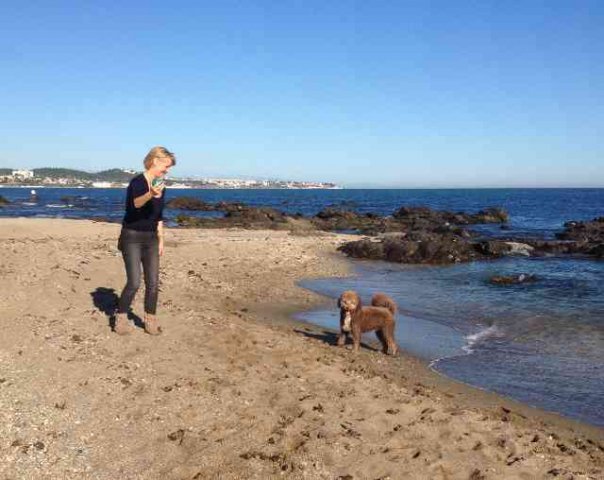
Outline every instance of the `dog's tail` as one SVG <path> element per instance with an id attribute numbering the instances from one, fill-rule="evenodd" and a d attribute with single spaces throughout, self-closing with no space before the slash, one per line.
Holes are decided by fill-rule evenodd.
<path id="1" fill-rule="evenodd" d="M 375 293 L 372 297 L 371 305 L 376 307 L 380 307 L 387 308 L 394 316 L 397 311 L 397 304 L 392 298 L 387 295 L 383 293 Z"/>

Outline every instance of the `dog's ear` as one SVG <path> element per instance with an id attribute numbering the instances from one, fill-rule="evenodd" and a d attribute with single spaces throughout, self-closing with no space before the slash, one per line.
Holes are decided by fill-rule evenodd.
<path id="1" fill-rule="evenodd" d="M 340 308 L 341 308 L 341 296 L 340 296 L 337 301 L 337 307 Z"/>

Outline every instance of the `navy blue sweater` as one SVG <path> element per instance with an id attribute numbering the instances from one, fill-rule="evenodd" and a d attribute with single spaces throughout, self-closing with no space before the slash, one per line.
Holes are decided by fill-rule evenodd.
<path id="1" fill-rule="evenodd" d="M 126 212 L 122 223 L 124 228 L 140 231 L 157 231 L 157 226 L 159 221 L 163 220 L 163 213 L 165 193 L 165 188 L 160 198 L 153 198 L 147 202 L 140 208 L 136 208 L 134 204 L 134 199 L 150 191 L 149 185 L 143 173 L 132 178 L 127 188 L 126 201 Z"/>

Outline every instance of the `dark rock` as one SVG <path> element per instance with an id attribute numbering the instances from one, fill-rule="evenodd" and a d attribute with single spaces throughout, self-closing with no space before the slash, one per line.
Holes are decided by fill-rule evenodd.
<path id="1" fill-rule="evenodd" d="M 538 240 L 537 240 L 527 240 L 526 243 L 531 245 L 535 249 L 534 254 L 538 256 L 549 255 L 553 255 L 566 254 L 573 253 L 576 247 L 574 246 L 573 242 L 567 241 Z"/>
<path id="2" fill-rule="evenodd" d="M 247 205 L 243 203 L 239 202 L 230 202 L 222 201 L 215 204 L 215 209 L 220 211 L 229 212 L 233 211 L 242 210 L 247 207 Z"/>
<path id="3" fill-rule="evenodd" d="M 373 235 L 388 232 L 432 232 L 442 234 L 452 234 L 466 238 L 471 238 L 471 234 L 459 226 L 488 222 L 499 222 L 506 214 L 502 209 L 489 209 L 474 215 L 433 210 L 424 206 L 402 206 L 389 217 L 382 217 L 373 213 L 361 214 L 350 210 L 334 208 L 327 208 L 320 212 L 312 220 L 318 229 L 347 231 L 355 230 L 361 233 Z"/>
<path id="4" fill-rule="evenodd" d="M 354 220 L 358 219 L 360 215 L 352 211 L 347 210 L 343 209 L 331 208 L 327 208 L 316 214 L 316 217 L 323 220 L 338 219 Z"/>
<path id="5" fill-rule="evenodd" d="M 393 226 L 392 228 L 388 228 L 387 223 L 387 219 L 378 215 L 371 213 L 363 215 L 353 211 L 333 208 L 326 208 L 313 217 L 311 221 L 315 228 L 326 231 L 357 231 L 360 233 L 374 235 L 382 232 L 391 231 L 400 231 L 400 225 Z"/>
<path id="6" fill-rule="evenodd" d="M 495 207 L 491 207 L 484 210 L 479 211 L 478 213 L 471 216 L 473 223 L 507 223 L 509 220 L 509 215 L 503 208 Z"/>
<path id="7" fill-rule="evenodd" d="M 569 242 L 565 246 L 569 253 L 576 253 L 590 255 L 600 259 L 604 258 L 604 217 L 599 217 L 587 222 L 571 221 L 564 224 L 565 230 L 555 236 L 560 240 Z"/>
<path id="8" fill-rule="evenodd" d="M 486 478 L 486 476 L 478 469 L 474 469 L 471 473 L 469 477 L 469 480 L 485 480 Z"/>
<path id="9" fill-rule="evenodd" d="M 166 203 L 166 208 L 177 209 L 195 211 L 212 211 L 217 210 L 215 206 L 209 203 L 203 201 L 197 198 L 191 197 L 177 197 L 170 200 Z"/>
<path id="10" fill-rule="evenodd" d="M 592 247 L 591 247 L 588 253 L 600 259 L 604 259 L 604 243 L 601 243 L 597 245 Z"/>
<path id="11" fill-rule="evenodd" d="M 565 231 L 556 235 L 557 238 L 563 240 L 570 240 L 593 243 L 604 243 L 604 217 L 599 217 L 587 222 L 572 221 L 564 223 Z"/>
<path id="12" fill-rule="evenodd" d="M 10 203 L 7 199 L 0 195 L 0 206 L 2 206 L 10 204 Z"/>
<path id="13" fill-rule="evenodd" d="M 428 207 L 422 206 L 403 206 L 393 213 L 393 217 L 398 219 L 419 218 L 425 218 L 432 217 L 436 212 Z"/>
<path id="14" fill-rule="evenodd" d="M 476 245 L 477 249 L 482 253 L 488 256 L 500 257 L 510 252 L 512 247 L 506 242 L 497 240 L 489 240 L 481 242 Z"/>
<path id="15" fill-rule="evenodd" d="M 286 216 L 284 213 L 269 207 L 249 207 L 248 206 L 227 211 L 225 218 L 227 219 L 243 221 L 243 222 L 256 223 L 285 222 Z"/>
<path id="16" fill-rule="evenodd" d="M 384 259 L 384 247 L 382 242 L 374 242 L 368 239 L 363 239 L 358 241 L 348 242 L 338 248 L 340 251 L 353 258 L 360 258 L 376 260 L 380 260 Z"/>
<path id="17" fill-rule="evenodd" d="M 423 232 L 415 232 L 410 234 L 393 237 L 385 237 L 377 241 L 366 239 L 346 243 L 338 249 L 352 258 L 379 259 L 399 263 L 408 263 L 449 264 L 473 260 L 479 258 L 486 258 L 486 256 L 476 249 L 472 243 L 453 234 L 439 234 Z"/>
<path id="18" fill-rule="evenodd" d="M 94 202 L 89 199 L 88 197 L 76 195 L 66 195 L 60 197 L 60 201 L 64 204 L 70 207 L 81 208 L 88 208 L 92 206 Z M 35 197 L 37 202 L 37 194 Z"/>
<path id="19" fill-rule="evenodd" d="M 558 476 L 563 473 L 563 470 L 558 468 L 552 468 L 546 473 L 549 475 L 554 476 Z"/>
<path id="20" fill-rule="evenodd" d="M 171 441 L 177 441 L 181 445 L 184 439 L 185 433 L 184 429 L 180 429 L 176 431 L 169 434 L 168 435 L 168 439 Z"/>
<path id="21" fill-rule="evenodd" d="M 186 227 L 211 228 L 231 228 L 236 227 L 254 229 L 287 229 L 302 228 L 300 219 L 293 220 L 284 213 L 269 207 L 252 207 L 241 204 L 230 204 L 222 203 L 219 208 L 217 203 L 215 209 L 227 209 L 224 218 L 210 218 L 196 217 L 185 215 L 178 215 L 175 219 L 179 226 Z"/>
<path id="22" fill-rule="evenodd" d="M 522 273 L 518 275 L 498 276 L 498 275 L 493 276 L 489 279 L 489 283 L 496 285 L 511 285 L 527 283 L 531 283 L 537 281 L 537 277 L 535 275 Z"/>
<path id="23" fill-rule="evenodd" d="M 457 225 L 462 225 L 486 223 L 505 223 L 510 219 L 508 214 L 503 208 L 493 207 L 482 210 L 475 214 L 468 214 L 461 212 L 456 213 L 444 211 L 436 211 L 424 206 L 403 206 L 393 213 L 393 217 L 400 220 L 417 220 L 422 219 L 431 222 L 436 222 L 440 223 L 447 222 Z"/>

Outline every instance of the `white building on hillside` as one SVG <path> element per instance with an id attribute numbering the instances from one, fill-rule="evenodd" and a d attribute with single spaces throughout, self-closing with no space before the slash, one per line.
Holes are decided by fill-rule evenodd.
<path id="1" fill-rule="evenodd" d="M 12 176 L 24 179 L 34 178 L 34 172 L 31 170 L 21 169 L 23 170 L 13 170 L 12 172 Z"/>

